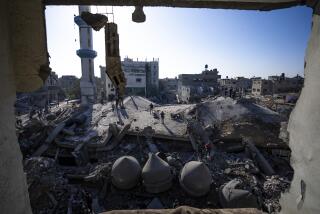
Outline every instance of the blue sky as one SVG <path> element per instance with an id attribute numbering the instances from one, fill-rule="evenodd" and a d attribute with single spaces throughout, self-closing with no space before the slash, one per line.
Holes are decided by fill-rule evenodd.
<path id="1" fill-rule="evenodd" d="M 120 40 L 120 53 L 122 58 L 127 57 L 141 60 L 159 58 L 160 78 L 169 77 L 174 77 L 182 73 L 200 73 L 206 63 L 211 68 L 217 68 L 223 77 L 227 76 L 231 77 L 242 76 L 250 77 L 255 76 L 265 77 L 285 72 L 289 77 L 298 74 L 303 75 L 304 56 L 311 27 L 311 19 L 312 13 L 311 9 L 304 7 L 297 7 L 267 12 L 231 10 L 203 9 L 159 8 L 144 8 L 147 21 L 139 24 L 131 21 L 131 15 L 134 9 L 133 7 L 114 7 L 114 20 L 118 25 Z M 73 21 L 74 14 L 78 14 L 78 8 L 74 6 L 48 6 L 46 10 L 47 33 L 51 67 L 59 75 L 72 75 L 81 76 L 80 58 L 76 54 L 76 50 L 79 49 L 78 28 Z M 99 65 L 105 65 L 104 38 L 104 31 L 93 32 L 94 49 L 99 53 L 95 60 L 95 75 L 100 76 Z M 94 13 L 103 13 L 111 11 L 111 7 L 100 7 L 92 6 L 90 10 Z M 113 17 L 109 16 L 110 22 Z"/>

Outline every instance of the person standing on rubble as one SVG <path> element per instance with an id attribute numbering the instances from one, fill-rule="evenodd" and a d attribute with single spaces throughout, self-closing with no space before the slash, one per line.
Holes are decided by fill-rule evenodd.
<path id="1" fill-rule="evenodd" d="M 118 109 L 119 101 L 119 89 L 120 88 L 116 87 L 115 92 L 115 105 L 116 109 Z"/>
<path id="2" fill-rule="evenodd" d="M 119 88 L 117 85 L 115 92 L 116 105 L 116 109 L 118 109 L 119 104 L 120 106 L 120 108 L 124 109 L 123 98 L 121 94 L 120 93 Z"/>
<path id="3" fill-rule="evenodd" d="M 151 115 L 154 107 L 152 103 L 151 102 L 149 106 L 150 108 L 150 113 Z"/>
<path id="4" fill-rule="evenodd" d="M 164 124 L 164 120 L 165 114 L 163 111 L 161 111 L 160 116 L 161 116 L 161 120 L 162 124 Z"/>

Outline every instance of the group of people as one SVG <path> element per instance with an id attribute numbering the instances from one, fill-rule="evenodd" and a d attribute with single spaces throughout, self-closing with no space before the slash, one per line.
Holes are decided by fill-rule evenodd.
<path id="1" fill-rule="evenodd" d="M 115 91 L 115 95 L 114 100 L 115 98 L 115 106 L 112 102 L 112 108 L 114 111 L 115 107 L 117 110 L 120 105 L 120 108 L 124 108 L 123 99 L 122 95 L 120 94 L 119 87 L 116 87 Z"/>
<path id="2" fill-rule="evenodd" d="M 162 111 L 161 110 L 160 116 L 162 124 L 164 124 L 165 113 Z M 154 107 L 153 103 L 150 103 L 149 107 L 150 111 L 150 114 L 154 113 L 153 112 Z"/>

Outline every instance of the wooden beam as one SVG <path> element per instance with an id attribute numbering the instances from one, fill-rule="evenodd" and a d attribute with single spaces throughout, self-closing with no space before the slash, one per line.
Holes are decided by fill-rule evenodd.
<path id="1" fill-rule="evenodd" d="M 148 7 L 171 7 L 194 8 L 202 8 L 225 9 L 231 9 L 252 10 L 256 10 L 267 11 L 277 9 L 287 8 L 300 5 L 306 5 L 306 1 L 302 0 L 138 0 L 139 4 Z M 113 6 L 135 6 L 137 1 L 127 0 L 43 0 L 44 4 L 49 5 L 90 5 Z"/>

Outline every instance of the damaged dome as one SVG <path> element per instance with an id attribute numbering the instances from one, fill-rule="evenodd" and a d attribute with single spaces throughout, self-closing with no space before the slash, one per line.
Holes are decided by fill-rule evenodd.
<path id="1" fill-rule="evenodd" d="M 236 188 L 240 183 L 238 180 L 234 179 L 229 182 L 221 189 L 220 190 L 220 194 L 219 196 L 220 200 L 220 204 L 221 204 L 223 208 L 256 208 L 258 207 L 256 195 L 255 197 L 250 191 L 242 189 Z"/>
<path id="2" fill-rule="evenodd" d="M 141 167 L 137 159 L 131 156 L 124 156 L 119 158 L 113 163 L 111 174 L 112 180 L 112 184 L 118 188 L 121 189 L 128 189 L 132 188 L 137 184 L 141 174 Z"/>
<path id="3" fill-rule="evenodd" d="M 171 187 L 172 183 L 172 176 L 171 169 L 167 162 L 166 162 L 154 154 L 149 154 L 149 158 L 143 168 L 142 172 L 143 184 L 146 188 L 147 191 L 151 193 L 158 193 L 163 192 L 167 190 Z"/>
<path id="4" fill-rule="evenodd" d="M 208 193 L 209 192 L 212 181 L 211 173 L 210 172 L 208 168 L 203 162 L 195 161 L 191 161 L 187 163 L 186 163 L 182 170 L 181 169 L 180 178 L 180 184 L 181 186 L 189 195 L 197 197 L 202 196 Z"/>

